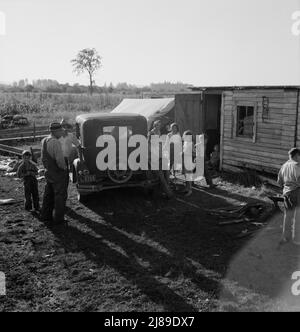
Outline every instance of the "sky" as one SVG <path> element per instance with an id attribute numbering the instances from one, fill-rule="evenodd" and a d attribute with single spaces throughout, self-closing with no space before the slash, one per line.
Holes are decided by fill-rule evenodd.
<path id="1" fill-rule="evenodd" d="M 79 50 L 86 48 L 96 48 L 102 58 L 103 66 L 96 76 L 96 84 L 126 82 L 142 86 L 152 82 L 179 81 L 198 86 L 241 85 L 300 85 L 300 36 L 295 36 L 291 33 L 293 12 L 300 11 L 300 0 L 116 0 L 0 0 L 0 21 L 5 15 L 5 35 L 0 35 L 0 82 L 11 82 L 26 78 L 30 80 L 50 78 L 63 82 L 88 84 L 87 75 L 77 76 L 73 73 L 70 60 L 74 58 Z"/>

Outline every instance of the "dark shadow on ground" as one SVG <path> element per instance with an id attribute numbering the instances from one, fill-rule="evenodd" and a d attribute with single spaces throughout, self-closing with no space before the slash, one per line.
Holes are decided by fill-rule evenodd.
<path id="1" fill-rule="evenodd" d="M 150 249 L 140 245 L 137 246 L 131 241 L 115 231 L 111 228 L 109 229 L 98 225 L 93 221 L 71 212 L 70 215 L 76 218 L 81 222 L 86 223 L 97 231 L 101 232 L 101 237 L 109 241 L 113 241 L 117 242 L 124 247 L 128 256 L 126 256 L 110 247 L 101 239 L 81 231 L 74 227 L 68 227 L 64 229 L 51 229 L 58 239 L 65 248 L 67 252 L 83 252 L 88 259 L 94 262 L 100 267 L 104 265 L 108 265 L 117 271 L 128 280 L 133 282 L 149 299 L 158 304 L 163 305 L 165 310 L 171 312 L 191 312 L 196 311 L 194 307 L 186 302 L 182 297 L 173 292 L 170 288 L 156 280 L 152 275 L 151 271 L 143 267 L 136 262 L 135 252 L 143 252 L 149 258 L 152 253 Z"/>
<path id="2" fill-rule="evenodd" d="M 154 276 L 164 277 L 169 272 L 172 278 L 182 274 L 193 282 L 198 289 L 218 297 L 220 290 L 219 280 L 226 276 L 227 270 L 232 260 L 243 248 L 248 242 L 248 238 L 241 240 L 233 240 L 234 236 L 239 234 L 245 227 L 245 225 L 221 228 L 218 224 L 219 220 L 204 211 L 208 209 L 229 206 L 228 197 L 244 202 L 248 200 L 244 197 L 218 189 L 207 191 L 195 192 L 191 199 L 187 200 L 198 205 L 198 209 L 175 200 L 169 201 L 159 196 L 151 200 L 140 191 L 127 189 L 116 191 L 110 191 L 91 197 L 86 207 L 95 213 L 100 219 L 105 220 L 106 224 L 86 218 L 78 212 L 69 210 L 69 217 L 90 228 L 97 234 L 105 239 L 118 245 L 126 252 L 129 258 L 120 260 L 119 270 L 129 278 L 132 273 L 127 275 L 127 268 L 133 264 L 136 256 L 151 263 L 149 270 L 132 269 L 138 272 L 138 278 L 142 280 L 141 289 L 145 290 L 145 277 L 148 285 L 153 284 Z M 170 255 L 166 255 L 152 247 L 134 241 L 124 234 L 142 236 L 153 241 L 167 250 Z M 174 298 L 166 307 L 171 310 L 177 310 L 180 306 Z M 92 240 L 93 245 L 87 249 L 97 255 L 96 245 L 97 241 Z M 220 276 L 216 278 L 205 275 L 207 270 L 214 272 Z M 116 268 L 115 258 L 110 263 Z M 106 247 L 106 252 L 113 257 L 112 253 Z M 162 287 L 154 282 L 155 287 Z M 76 238 L 81 238 L 79 232 Z"/>

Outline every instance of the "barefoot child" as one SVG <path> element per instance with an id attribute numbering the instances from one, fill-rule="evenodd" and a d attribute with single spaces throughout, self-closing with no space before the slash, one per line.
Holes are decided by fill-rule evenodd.
<path id="1" fill-rule="evenodd" d="M 31 160 L 32 156 L 30 151 L 24 151 L 22 155 L 23 160 L 17 171 L 17 176 L 22 179 L 23 179 L 24 183 L 25 206 L 25 210 L 30 211 L 32 210 L 32 202 L 35 212 L 40 210 L 39 202 L 38 183 L 36 177 L 38 173 L 38 169 L 35 163 Z"/>

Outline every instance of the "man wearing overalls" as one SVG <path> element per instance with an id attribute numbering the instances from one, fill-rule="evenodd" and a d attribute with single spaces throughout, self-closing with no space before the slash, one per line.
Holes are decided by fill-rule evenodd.
<path id="1" fill-rule="evenodd" d="M 64 218 L 67 196 L 69 178 L 68 169 L 64 157 L 61 145 L 59 139 L 63 134 L 63 130 L 61 124 L 57 123 L 52 123 L 50 126 L 50 132 L 51 134 L 42 141 L 42 160 L 45 170 L 46 185 L 45 190 L 41 215 L 42 220 L 52 225 L 61 225 L 65 222 Z"/>

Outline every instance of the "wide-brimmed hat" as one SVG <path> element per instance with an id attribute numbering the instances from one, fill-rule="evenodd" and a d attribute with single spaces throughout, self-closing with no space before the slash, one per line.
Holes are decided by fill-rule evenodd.
<path id="1" fill-rule="evenodd" d="M 49 129 L 51 132 L 56 131 L 62 130 L 62 125 L 59 123 L 54 122 L 50 124 Z"/>
<path id="2" fill-rule="evenodd" d="M 32 155 L 30 151 L 29 150 L 25 150 L 22 152 L 22 156 L 30 156 L 31 158 Z"/>
<path id="3" fill-rule="evenodd" d="M 69 124 L 67 120 L 63 119 L 62 119 L 61 123 L 60 123 L 62 127 L 63 128 L 72 129 L 72 125 L 70 123 Z"/>

